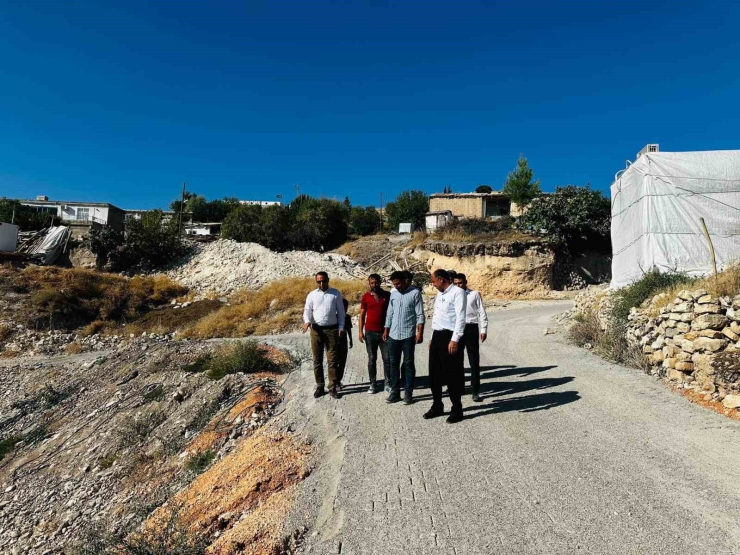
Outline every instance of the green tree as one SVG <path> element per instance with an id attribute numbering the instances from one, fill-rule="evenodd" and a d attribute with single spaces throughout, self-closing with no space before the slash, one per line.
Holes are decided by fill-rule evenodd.
<path id="1" fill-rule="evenodd" d="M 260 242 L 265 247 L 278 252 L 282 252 L 293 248 L 293 244 L 291 238 L 293 225 L 291 220 L 290 211 L 287 206 L 272 205 L 262 208 L 260 216 L 260 223 L 262 230 L 262 236 Z"/>
<path id="2" fill-rule="evenodd" d="M 4 197 L 0 199 L 0 222 L 11 223 L 11 219 L 15 225 L 18 225 L 21 231 L 36 231 L 52 225 L 58 225 L 61 219 L 55 215 L 47 213 L 39 212 L 28 206 L 22 205 L 19 201 L 10 199 Z"/>
<path id="3" fill-rule="evenodd" d="M 529 167 L 527 159 L 521 154 L 518 160 L 516 169 L 508 174 L 506 181 L 503 188 L 503 193 L 507 195 L 512 201 L 520 206 L 525 206 L 541 194 L 539 179 L 533 181 L 533 170 Z"/>
<path id="4" fill-rule="evenodd" d="M 240 205 L 229 213 L 223 223 L 221 233 L 222 237 L 240 242 L 254 242 L 261 243 L 263 238 L 261 217 L 263 208 L 258 205 Z"/>
<path id="5" fill-rule="evenodd" d="M 120 233 L 107 226 L 93 230 L 91 234 L 91 249 L 98 258 L 97 262 L 100 267 L 107 265 L 113 270 L 117 271 L 135 268 L 155 268 L 165 265 L 184 253 L 184 248 L 179 231 L 177 218 L 167 218 L 160 209 L 144 212 L 139 220 L 133 218 L 126 220 L 124 233 Z"/>
<path id="6" fill-rule="evenodd" d="M 294 245 L 299 248 L 321 251 L 330 250 L 339 246 L 347 240 L 348 226 L 346 209 L 343 203 L 334 200 L 321 198 L 323 199 L 315 199 L 301 207 L 301 210 L 294 225 L 293 234 Z"/>
<path id="7" fill-rule="evenodd" d="M 492 188 L 488 185 L 479 185 L 475 190 L 476 194 L 477 193 L 489 194 L 492 193 Z"/>
<path id="8" fill-rule="evenodd" d="M 425 225 L 425 216 L 429 209 L 429 198 L 425 192 L 418 190 L 408 190 L 400 193 L 393 202 L 387 204 L 385 212 L 387 221 L 389 226 L 392 231 L 397 231 L 400 223 L 411 223 L 414 230 L 424 229 Z"/>
<path id="9" fill-rule="evenodd" d="M 363 207 L 356 206 L 351 208 L 350 219 L 350 231 L 355 234 L 360 235 L 369 235 L 375 233 L 379 227 L 379 215 L 376 209 L 373 206 Z"/>
<path id="10" fill-rule="evenodd" d="M 584 187 L 569 185 L 565 187 L 557 187 L 553 194 L 540 196 L 532 201 L 527 211 L 520 219 L 520 225 L 532 233 L 546 236 L 555 245 L 569 251 L 598 250 L 608 252 L 610 248 L 611 205 L 609 199 L 605 197 L 601 191 L 592 190 L 588 184 Z"/>

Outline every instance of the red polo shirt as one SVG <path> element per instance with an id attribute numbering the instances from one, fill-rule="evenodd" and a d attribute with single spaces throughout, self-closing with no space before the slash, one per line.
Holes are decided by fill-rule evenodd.
<path id="1" fill-rule="evenodd" d="M 366 312 L 365 323 L 365 331 L 379 332 L 383 333 L 390 295 L 390 291 L 381 290 L 378 294 L 377 298 L 370 292 L 365 293 L 361 300 L 361 309 Z"/>

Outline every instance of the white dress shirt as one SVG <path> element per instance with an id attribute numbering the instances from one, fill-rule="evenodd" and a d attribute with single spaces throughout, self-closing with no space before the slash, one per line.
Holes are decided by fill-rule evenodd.
<path id="1" fill-rule="evenodd" d="M 315 289 L 307 295 L 303 318 L 305 323 L 310 324 L 315 324 L 323 327 L 337 325 L 339 330 L 344 330 L 345 312 L 341 295 L 338 290 L 330 287 L 325 292 L 320 289 Z"/>
<path id="2" fill-rule="evenodd" d="M 466 299 L 466 291 L 452 284 L 443 292 L 439 292 L 435 300 L 432 324 L 433 330 L 448 330 L 453 332 L 452 341 L 459 342 L 463 335 L 466 319 L 467 302 Z"/>
<path id="3" fill-rule="evenodd" d="M 488 320 L 487 316 L 480 293 L 478 291 L 467 289 L 467 301 L 466 324 L 479 324 L 479 330 L 481 334 L 487 334 Z"/>

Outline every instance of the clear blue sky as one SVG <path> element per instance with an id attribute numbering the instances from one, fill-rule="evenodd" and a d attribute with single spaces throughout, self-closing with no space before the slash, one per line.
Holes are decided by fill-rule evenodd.
<path id="1" fill-rule="evenodd" d="M 469 191 L 482 182 L 499 189 L 521 151 L 528 157 L 545 190 L 571 183 L 592 185 L 607 192 L 615 173 L 647 142 L 659 142 L 663 150 L 740 149 L 740 8 L 736 2 L 590 1 L 449 2 L 398 0 L 347 1 L 103 2 L 0 2 L 0 196 L 29 198 L 44 193 L 55 199 L 107 201 L 125 208 L 165 207 L 186 181 L 189 189 L 211 198 L 274 199 L 278 193 L 291 200 L 295 185 L 308 194 L 351 198 L 354 204 L 378 204 L 378 193 L 393 197 L 404 189 Z"/>

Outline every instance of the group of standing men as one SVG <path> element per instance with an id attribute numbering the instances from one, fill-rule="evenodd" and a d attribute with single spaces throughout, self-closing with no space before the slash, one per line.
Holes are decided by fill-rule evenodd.
<path id="1" fill-rule="evenodd" d="M 372 273 L 368 279 L 369 290 L 363 295 L 360 306 L 358 340 L 366 345 L 368 359 L 369 393 L 374 394 L 386 389 L 386 403 L 412 404 L 416 373 L 414 361 L 415 346 L 423 342 L 425 319 L 423 298 L 420 290 L 411 284 L 412 276 L 408 271 L 394 271 L 389 278 L 394 288 L 390 291 L 383 290 L 381 276 Z M 446 383 L 452 406 L 447 422 L 456 423 L 463 419 L 462 398 L 465 389 L 464 350 L 468 350 L 473 401 L 480 402 L 480 370 L 479 341 L 486 341 L 488 320 L 480 294 L 467 288 L 466 275 L 437 269 L 432 274 L 432 283 L 437 290 L 432 321 L 433 332 L 429 346 L 429 378 L 433 402 L 431 407 L 423 416 L 428 419 L 444 415 L 442 389 Z M 310 329 L 316 385 L 314 398 L 326 394 L 323 367 L 324 351 L 327 355 L 329 385 L 328 394 L 335 399 L 340 397 L 348 340 L 351 346 L 351 320 L 346 314 L 347 303 L 336 289 L 329 287 L 329 278 L 325 271 L 315 275 L 318 288 L 307 295 L 304 313 L 304 333 Z M 377 380 L 378 350 L 383 363 L 384 381 Z"/>

